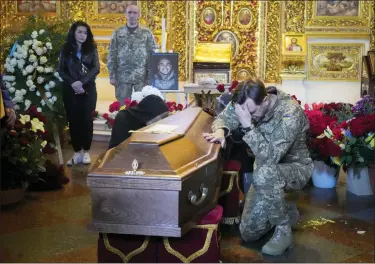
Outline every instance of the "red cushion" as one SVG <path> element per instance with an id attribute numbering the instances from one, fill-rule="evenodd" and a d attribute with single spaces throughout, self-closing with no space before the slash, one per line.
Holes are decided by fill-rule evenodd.
<path id="1" fill-rule="evenodd" d="M 221 221 L 223 214 L 223 210 L 222 206 L 218 205 L 216 207 L 204 216 L 199 220 L 197 221 L 198 225 L 204 225 L 215 224 L 219 224 Z"/>
<path id="2" fill-rule="evenodd" d="M 223 170 L 226 171 L 240 171 L 241 167 L 241 163 L 239 161 L 233 160 L 229 160 L 225 161 L 225 162 L 223 166 Z"/>

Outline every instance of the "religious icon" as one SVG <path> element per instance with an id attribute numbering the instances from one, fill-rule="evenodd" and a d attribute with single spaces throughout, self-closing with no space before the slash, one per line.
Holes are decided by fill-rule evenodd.
<path id="1" fill-rule="evenodd" d="M 208 7 L 204 9 L 202 13 L 202 19 L 206 25 L 213 25 L 216 19 L 216 13 L 214 9 L 210 7 Z"/>
<path id="2" fill-rule="evenodd" d="M 242 70 L 239 70 L 236 76 L 236 80 L 239 81 L 243 81 L 249 78 L 250 78 L 250 74 L 248 70 L 244 69 L 240 69 Z"/>
<path id="3" fill-rule="evenodd" d="M 150 64 L 150 82 L 152 86 L 161 90 L 178 90 L 178 53 L 153 53 L 151 57 Z"/>
<path id="4" fill-rule="evenodd" d="M 353 0 L 325 0 L 323 1 L 319 0 L 318 2 L 317 0 L 316 11 L 316 15 L 319 16 L 358 16 L 359 12 L 359 1 Z"/>
<path id="5" fill-rule="evenodd" d="M 298 42 L 297 38 L 291 38 L 290 44 L 286 47 L 287 52 L 288 51 L 295 52 L 302 52 L 302 48 L 298 43 Z"/>
<path id="6" fill-rule="evenodd" d="M 239 42 L 238 39 L 235 34 L 231 31 L 227 30 L 223 30 L 216 35 L 214 39 L 215 42 L 228 42 L 232 44 L 232 58 L 235 58 L 238 53 L 239 46 Z"/>
<path id="7" fill-rule="evenodd" d="M 246 26 L 250 24 L 252 18 L 250 9 L 246 8 L 243 8 L 239 11 L 238 16 L 238 23 L 244 26 Z"/>
<path id="8" fill-rule="evenodd" d="M 56 1 L 49 1 L 47 0 L 41 1 L 21 0 L 17 0 L 17 12 L 20 13 L 42 12 L 56 13 Z"/>
<path id="9" fill-rule="evenodd" d="M 120 14 L 124 15 L 126 10 L 126 7 L 130 4 L 137 4 L 137 1 L 115 1 L 99 0 L 98 3 L 98 14 Z"/>

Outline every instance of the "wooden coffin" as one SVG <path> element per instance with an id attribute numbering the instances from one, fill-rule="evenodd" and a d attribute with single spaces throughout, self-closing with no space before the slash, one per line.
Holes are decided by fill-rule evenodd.
<path id="1" fill-rule="evenodd" d="M 196 218 L 214 208 L 217 203 L 221 183 L 220 150 L 219 144 L 211 144 L 202 137 L 202 132 L 210 132 L 213 118 L 199 108 L 188 108 L 133 133 L 131 137 L 118 146 L 109 150 L 101 156 L 88 175 L 87 182 L 91 191 L 92 205 L 92 222 L 88 229 L 98 232 L 157 236 L 180 237 L 194 226 Z M 141 132 L 151 128 L 155 128 L 155 125 L 170 125 L 178 127 L 171 133 L 161 133 Z"/>

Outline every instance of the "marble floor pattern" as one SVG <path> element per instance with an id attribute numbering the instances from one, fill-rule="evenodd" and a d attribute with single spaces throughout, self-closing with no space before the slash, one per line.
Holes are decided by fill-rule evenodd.
<path id="1" fill-rule="evenodd" d="M 301 219 L 295 230 L 296 246 L 279 257 L 273 257 L 262 255 L 260 251 L 262 246 L 272 234 L 255 243 L 242 243 L 236 228 L 222 227 L 221 258 L 222 262 L 315 262 L 324 263 L 331 262 L 374 263 L 374 234 L 375 204 L 374 197 L 359 197 L 346 192 L 346 185 L 339 181 L 337 188 L 332 190 L 320 189 L 308 185 L 304 190 L 288 198 L 296 200 L 301 214 Z M 91 210 L 89 191 L 86 184 L 86 177 L 89 166 L 83 165 L 65 169 L 71 181 L 60 190 L 47 192 L 29 192 L 23 201 L 17 204 L 1 208 L 0 223 L 0 262 L 62 262 L 66 263 L 79 262 L 97 262 L 96 252 L 97 234 L 87 230 L 86 226 L 90 222 Z M 94 142 L 92 149 L 92 161 L 96 160 L 106 147 L 105 143 Z M 72 154 L 71 149 L 64 149 L 64 157 L 66 161 Z"/>

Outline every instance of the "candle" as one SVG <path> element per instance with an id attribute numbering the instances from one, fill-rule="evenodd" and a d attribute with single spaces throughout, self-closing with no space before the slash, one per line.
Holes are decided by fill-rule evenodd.
<path id="1" fill-rule="evenodd" d="M 165 18 L 163 16 L 162 18 L 162 53 L 165 53 L 166 51 L 166 31 L 165 33 L 166 29 L 165 26 L 166 26 L 165 22 Z"/>

